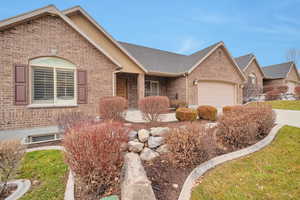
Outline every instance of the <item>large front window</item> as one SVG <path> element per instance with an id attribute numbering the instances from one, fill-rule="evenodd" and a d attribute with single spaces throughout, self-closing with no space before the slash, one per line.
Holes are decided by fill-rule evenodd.
<path id="1" fill-rule="evenodd" d="M 75 66 L 71 63 L 67 61 L 58 58 L 48 57 L 34 59 L 30 62 L 31 70 L 31 85 L 32 90 L 31 94 L 32 104 L 50 104 L 57 105 L 68 104 L 76 104 L 76 100 L 75 96 L 76 92 L 75 73 Z"/>
<path id="2" fill-rule="evenodd" d="M 146 80 L 145 83 L 145 96 L 159 96 L 159 81 Z"/>

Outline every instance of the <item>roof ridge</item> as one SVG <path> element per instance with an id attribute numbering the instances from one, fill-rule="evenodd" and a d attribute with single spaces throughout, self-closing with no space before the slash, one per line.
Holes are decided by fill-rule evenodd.
<path id="1" fill-rule="evenodd" d="M 220 42 L 217 42 L 204 48 L 193 53 L 187 56 L 191 56 L 199 54 L 198 53 L 210 48 L 218 45 L 221 43 L 225 43 L 222 41 L 218 41 Z"/>
<path id="2" fill-rule="evenodd" d="M 174 52 L 169 51 L 156 48 L 152 47 L 149 47 L 142 45 L 130 43 L 129 42 L 117 41 L 117 42 L 130 45 L 144 48 L 154 50 L 168 53 L 177 55 L 182 56 L 187 56 L 189 55 L 181 54 Z"/>

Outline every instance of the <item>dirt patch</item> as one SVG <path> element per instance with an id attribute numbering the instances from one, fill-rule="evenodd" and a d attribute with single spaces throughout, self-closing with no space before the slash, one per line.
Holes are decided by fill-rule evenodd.
<path id="1" fill-rule="evenodd" d="M 74 192 L 75 200 L 99 200 L 100 198 L 90 194 L 91 193 L 86 194 L 88 193 L 84 192 L 84 186 L 82 186 L 75 180 L 75 190 Z M 116 180 L 115 185 L 110 188 L 106 194 L 101 196 L 101 198 L 106 197 L 112 195 L 116 195 L 120 197 L 121 195 L 120 181 Z"/>
<path id="2" fill-rule="evenodd" d="M 184 121 L 178 122 L 180 121 L 174 122 L 166 122 L 148 123 L 133 123 L 129 122 L 131 128 L 135 130 L 144 129 L 150 129 L 152 127 L 162 127 L 177 128 L 183 126 L 191 125 L 192 124 L 197 125 L 201 125 L 205 124 L 209 122 L 208 120 L 198 120 L 191 122 Z"/>

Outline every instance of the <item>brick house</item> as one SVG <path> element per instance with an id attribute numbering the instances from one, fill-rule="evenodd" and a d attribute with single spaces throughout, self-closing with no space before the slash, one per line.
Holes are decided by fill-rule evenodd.
<path id="1" fill-rule="evenodd" d="M 245 75 L 247 79 L 243 89 L 243 95 L 244 101 L 248 101 L 250 99 L 259 96 L 263 91 L 263 84 L 264 74 L 260 65 L 259 64 L 258 60 L 256 59 L 255 55 L 251 54 L 246 55 L 235 58 L 235 60 L 239 67 L 243 72 Z"/>
<path id="2" fill-rule="evenodd" d="M 264 72 L 265 75 L 264 80 L 264 86 L 288 85 L 288 93 L 293 94 L 294 92 L 294 88 L 298 85 L 300 85 L 300 76 L 298 71 L 294 62 L 286 62 L 288 63 L 283 63 L 264 67 L 262 68 Z"/>
<path id="3" fill-rule="evenodd" d="M 177 99 L 185 101 L 191 105 L 209 104 L 219 106 L 238 104 L 242 103 L 242 90 L 246 77 L 230 54 L 223 42 L 219 42 L 195 53 L 190 55 L 184 55 L 141 46 L 117 41 L 110 35 L 91 17 L 81 7 L 76 7 L 63 11 L 58 10 L 55 6 L 51 5 L 43 8 L 7 19 L 0 22 L 0 130 L 17 129 L 54 125 L 57 117 L 63 113 L 76 111 L 92 116 L 98 116 L 98 102 L 101 97 L 115 95 L 122 96 L 128 99 L 131 107 L 137 107 L 138 99 L 151 95 L 160 95 L 167 96 L 171 99 Z"/>

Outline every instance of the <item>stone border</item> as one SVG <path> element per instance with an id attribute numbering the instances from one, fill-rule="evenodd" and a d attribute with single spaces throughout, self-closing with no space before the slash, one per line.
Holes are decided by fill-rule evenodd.
<path id="1" fill-rule="evenodd" d="M 31 185 L 31 184 L 30 180 L 24 179 L 20 179 L 18 180 L 10 181 L 9 180 L 8 185 L 16 185 L 17 187 L 16 191 L 14 191 L 11 195 L 4 199 L 7 200 L 16 200 L 20 198 L 30 189 Z"/>
<path id="2" fill-rule="evenodd" d="M 64 200 L 73 200 L 75 199 L 74 195 L 75 185 L 74 176 L 71 170 L 70 170 L 67 183 L 66 186 L 64 197 Z M 45 150 L 59 150 L 63 151 L 65 150 L 64 147 L 60 146 L 46 146 L 42 147 L 38 147 L 29 149 L 26 150 L 26 152 L 40 151 Z M 13 200 L 12 198 L 11 200 Z"/>
<path id="3" fill-rule="evenodd" d="M 268 145 L 272 142 L 279 130 L 279 129 L 283 127 L 285 125 L 279 124 L 278 124 L 274 127 L 273 127 L 268 136 L 267 136 L 262 140 L 253 145 L 243 149 L 233 152 L 216 157 L 212 159 L 201 164 L 192 171 L 189 175 L 185 181 L 183 186 L 179 197 L 178 200 L 190 200 L 191 194 L 195 181 L 201 177 L 204 173 L 218 165 L 231 160 L 250 154 L 259 150 L 260 150 Z"/>

